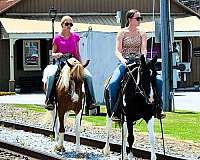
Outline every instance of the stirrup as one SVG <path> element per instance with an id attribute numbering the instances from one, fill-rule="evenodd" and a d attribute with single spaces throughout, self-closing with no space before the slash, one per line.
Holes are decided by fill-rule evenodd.
<path id="1" fill-rule="evenodd" d="M 120 118 L 116 116 L 112 116 L 111 119 L 113 121 L 118 122 L 122 120 Z"/>
<path id="2" fill-rule="evenodd" d="M 54 110 L 55 106 L 54 103 L 48 100 L 46 102 L 45 109 L 50 110 Z"/>
<path id="3" fill-rule="evenodd" d="M 155 116 L 157 119 L 164 119 L 166 116 L 166 112 L 165 114 L 162 110 L 160 113 L 156 113 Z"/>
<path id="4" fill-rule="evenodd" d="M 111 120 L 117 122 L 121 121 L 121 119 L 119 115 L 115 115 L 115 114 L 114 112 L 111 116 Z"/>

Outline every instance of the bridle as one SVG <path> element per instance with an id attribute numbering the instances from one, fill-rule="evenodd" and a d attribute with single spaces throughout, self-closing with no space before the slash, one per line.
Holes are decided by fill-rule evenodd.
<path id="1" fill-rule="evenodd" d="M 148 96 L 145 90 L 142 85 L 140 85 L 141 76 L 140 71 L 141 67 L 141 63 L 138 67 L 133 68 L 133 70 L 131 70 L 129 66 L 127 66 L 128 72 L 127 71 L 128 78 L 126 82 L 125 83 L 125 84 L 122 89 L 122 93 L 124 93 L 126 88 L 126 86 L 130 78 L 132 79 L 135 86 L 135 90 L 138 94 L 139 93 L 145 98 L 146 102 L 146 103 L 150 104 L 151 102 L 149 100 L 149 94 Z M 137 71 L 137 78 L 136 80 L 132 73 L 135 71 L 136 69 Z M 150 76 L 151 76 L 153 72 L 150 68 Z M 156 92 L 155 94 L 157 94 Z M 151 84 L 151 81 L 150 82 Z"/>

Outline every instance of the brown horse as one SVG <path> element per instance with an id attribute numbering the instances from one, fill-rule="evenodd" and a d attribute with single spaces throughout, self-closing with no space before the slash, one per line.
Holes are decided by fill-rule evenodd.
<path id="1" fill-rule="evenodd" d="M 61 152 L 65 151 L 64 146 L 63 148 L 64 134 L 65 130 L 64 127 L 64 123 L 65 113 L 68 113 L 69 111 L 73 111 L 75 112 L 76 120 L 76 151 L 80 153 L 80 122 L 82 110 L 84 94 L 84 68 L 89 64 L 89 60 L 84 64 L 82 64 L 77 60 L 75 58 L 71 58 L 66 61 L 67 63 L 62 69 L 57 82 L 56 85 L 56 94 L 57 108 L 52 111 L 53 113 L 52 115 L 55 119 L 55 116 L 53 116 L 57 111 L 58 119 L 56 118 L 54 130 L 55 132 L 55 139 L 57 143 L 54 149 L 56 151 L 61 151 Z"/>

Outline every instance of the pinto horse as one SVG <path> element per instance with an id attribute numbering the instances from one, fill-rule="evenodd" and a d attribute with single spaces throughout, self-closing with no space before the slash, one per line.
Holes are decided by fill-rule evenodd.
<path id="1" fill-rule="evenodd" d="M 74 58 L 69 58 L 71 59 L 66 60 L 66 63 L 62 69 L 58 79 L 56 83 L 56 101 L 57 107 L 52 111 L 52 122 L 56 121 L 55 122 L 55 128 L 54 126 L 55 135 L 55 139 L 57 143 L 54 149 L 56 151 L 62 152 L 66 150 L 65 149 L 63 145 L 65 128 L 64 130 L 64 123 L 65 113 L 67 116 L 69 111 L 74 111 L 76 119 L 76 126 L 75 130 L 76 134 L 76 151 L 80 153 L 80 123 L 82 111 L 83 102 L 84 94 L 84 69 L 89 63 L 89 59 L 85 64 L 81 64 L 78 60 Z M 46 72 L 48 71 L 43 71 Z"/>
<path id="2" fill-rule="evenodd" d="M 129 146 L 127 152 L 123 152 L 123 157 L 127 157 L 129 159 L 133 159 L 132 146 L 134 141 L 133 128 L 133 124 L 139 119 L 143 118 L 147 124 L 148 131 L 151 148 L 151 160 L 156 160 L 155 147 L 155 143 L 154 128 L 153 130 L 154 124 L 154 119 L 155 107 L 154 103 L 149 101 L 150 92 L 153 91 L 155 100 L 157 94 L 156 81 L 156 76 L 157 74 L 155 69 L 155 65 L 157 61 L 157 57 L 154 57 L 150 62 L 146 63 L 144 56 L 141 56 L 140 60 L 140 64 L 132 64 L 126 68 L 128 69 L 122 81 L 120 92 L 120 95 L 118 99 L 119 106 L 124 116 L 121 118 L 125 121 L 122 126 L 122 139 L 123 137 L 122 151 L 126 151 L 126 143 L 128 141 Z M 109 97 L 107 88 L 105 88 L 105 98 L 107 109 L 107 124 L 106 122 L 107 137 L 105 147 L 103 148 L 103 152 L 106 156 L 110 153 L 110 149 L 109 142 L 111 126 L 112 126 L 111 114 L 109 107 Z M 128 137 L 127 136 L 128 131 Z M 126 142 L 126 136 L 127 140 Z"/>

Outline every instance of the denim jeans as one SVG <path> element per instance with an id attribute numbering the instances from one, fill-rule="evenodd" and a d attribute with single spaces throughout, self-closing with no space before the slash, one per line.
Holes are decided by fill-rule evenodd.
<path id="1" fill-rule="evenodd" d="M 110 107 L 112 113 L 115 106 L 115 102 L 116 103 L 119 92 L 120 87 L 120 83 L 123 78 L 124 74 L 125 76 L 125 72 L 126 66 L 125 68 L 124 64 L 120 63 L 119 64 L 114 71 L 113 75 L 112 76 L 110 81 L 109 82 L 108 91 L 109 89 Z M 158 89 L 158 93 L 161 98 L 162 96 L 162 77 L 158 75 L 157 74 L 156 80 L 156 84 Z"/>
<path id="2" fill-rule="evenodd" d="M 108 87 L 109 92 L 110 108 L 112 114 L 114 107 L 117 100 L 118 95 L 120 87 L 120 83 L 122 79 L 125 74 L 125 70 L 126 68 L 124 64 L 120 63 L 119 64 L 114 71 L 114 72 L 109 82 L 109 86 Z"/>
<path id="3" fill-rule="evenodd" d="M 163 85 L 162 75 L 160 74 L 159 73 L 156 77 L 156 84 L 158 91 L 158 95 L 161 99 L 162 101 L 162 83 Z M 161 101 L 160 107 L 162 108 L 163 102 Z"/>
<path id="4" fill-rule="evenodd" d="M 46 98 L 47 100 L 50 96 L 53 85 L 55 78 L 56 72 L 58 68 L 58 64 L 60 64 L 56 62 L 56 64 L 55 65 L 51 65 L 53 66 L 51 72 L 51 73 L 52 74 L 48 75 L 47 82 L 47 87 Z M 92 76 L 90 72 L 85 68 L 84 69 L 84 80 L 86 84 L 87 82 L 88 89 L 92 98 L 93 102 L 94 104 L 95 102 L 95 95 L 93 87 Z"/>

